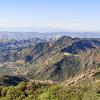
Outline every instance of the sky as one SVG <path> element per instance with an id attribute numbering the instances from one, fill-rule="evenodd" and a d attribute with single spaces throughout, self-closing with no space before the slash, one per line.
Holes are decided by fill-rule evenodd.
<path id="1" fill-rule="evenodd" d="M 20 30 L 29 31 L 86 31 L 84 32 L 93 31 L 100 32 L 100 0 L 0 0 L 0 29 L 3 30 L 16 30 L 22 31 Z"/>

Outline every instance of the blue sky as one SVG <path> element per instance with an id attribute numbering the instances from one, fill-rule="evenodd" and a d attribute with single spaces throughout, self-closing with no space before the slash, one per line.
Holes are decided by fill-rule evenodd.
<path id="1" fill-rule="evenodd" d="M 32 31 L 100 31 L 100 0 L 0 0 L 0 28 L 3 29 L 8 29 L 6 30 L 13 29 L 25 30 Z"/>

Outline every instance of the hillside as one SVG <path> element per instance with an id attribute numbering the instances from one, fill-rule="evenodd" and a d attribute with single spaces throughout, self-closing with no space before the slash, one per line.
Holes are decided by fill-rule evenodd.
<path id="1" fill-rule="evenodd" d="M 56 84 L 54 83 L 35 81 L 34 82 L 30 81 L 28 82 L 21 82 L 16 86 L 6 86 L 4 87 L 0 86 L 0 100 L 12 100 L 10 99 L 17 100 L 66 100 L 66 97 L 69 100 L 99 100 L 100 98 L 100 81 L 96 82 L 90 81 L 85 81 L 75 84 L 67 86 L 63 84 L 63 85 L 56 83 Z"/>
<path id="2" fill-rule="evenodd" d="M 25 65 L 21 65 L 26 67 L 19 68 L 16 72 L 17 74 L 24 75 L 29 78 L 36 79 L 50 80 L 57 81 L 63 81 L 70 78 L 80 74 L 82 72 L 89 70 L 91 70 L 99 66 L 100 64 L 100 44 L 99 39 L 84 39 L 74 38 L 63 36 L 57 40 L 50 43 L 48 41 L 47 43 L 43 43 L 43 42 L 38 44 L 31 50 L 30 57 L 32 57 L 31 63 L 26 63 Z M 78 46 L 73 50 L 76 51 L 79 47 L 81 52 L 75 53 L 69 53 L 62 49 L 74 45 L 72 44 L 79 43 L 86 49 L 83 49 Z M 93 47 L 92 49 L 91 46 L 87 45 L 87 43 L 89 43 L 94 46 Z M 94 47 L 95 45 L 95 49 Z"/>
<path id="3" fill-rule="evenodd" d="M 68 99 L 69 100 L 90 100 L 86 98 L 90 98 L 94 100 L 99 100 L 100 98 L 100 85 L 99 87 L 100 81 L 100 39 L 98 38 L 74 38 L 67 36 L 63 36 L 55 40 L 50 40 L 48 41 L 39 39 L 19 40 L 7 40 L 5 39 L 0 42 L 1 43 L 0 48 L 1 46 L 0 53 L 0 100 L 11 100 L 12 97 L 15 100 L 49 100 L 47 99 L 56 100 L 66 100 L 67 97 Z M 87 95 L 86 96 L 87 93 L 92 93 Z"/>

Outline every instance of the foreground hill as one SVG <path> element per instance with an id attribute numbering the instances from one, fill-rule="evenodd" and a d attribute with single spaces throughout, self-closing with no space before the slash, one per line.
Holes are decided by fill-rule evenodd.
<path id="1" fill-rule="evenodd" d="M 68 100 L 66 99 L 71 100 L 100 100 L 100 81 L 97 82 L 93 81 L 95 82 L 89 81 L 85 81 L 75 84 L 67 86 L 63 84 L 63 85 L 55 83 L 57 84 L 55 84 L 47 82 L 49 83 L 42 82 L 36 81 L 33 82 L 31 81 L 29 82 L 22 82 L 20 83 L 16 86 L 6 86 L 4 87 L 0 86 L 0 100 Z"/>

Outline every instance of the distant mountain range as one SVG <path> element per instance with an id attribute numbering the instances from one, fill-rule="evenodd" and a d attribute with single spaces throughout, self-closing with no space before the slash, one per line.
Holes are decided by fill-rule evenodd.
<path id="1" fill-rule="evenodd" d="M 4 31 L 0 32 L 0 38 L 2 38 L 15 39 L 20 40 L 25 39 L 23 40 L 33 38 L 45 39 L 49 40 L 47 39 L 56 39 L 64 35 L 67 36 L 75 37 L 84 38 L 100 38 L 100 33 L 98 32 L 50 32 L 46 33 L 48 32 L 44 33 L 32 32 L 11 32 Z"/>

